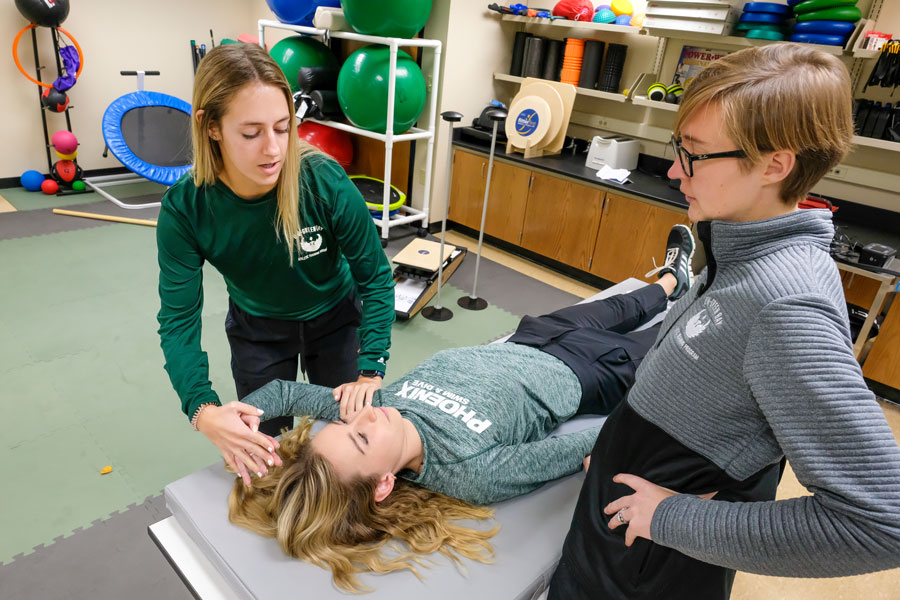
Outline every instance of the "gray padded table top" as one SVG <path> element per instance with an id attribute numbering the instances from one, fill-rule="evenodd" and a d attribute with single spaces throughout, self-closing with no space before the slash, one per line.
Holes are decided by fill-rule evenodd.
<path id="1" fill-rule="evenodd" d="M 444 557 L 435 554 L 433 567 L 421 570 L 422 582 L 405 570 L 385 575 L 363 574 L 359 580 L 376 591 L 365 597 L 380 598 L 421 598 L 437 599 L 484 598 L 518 600 L 530 600 L 543 590 L 557 562 L 583 478 L 583 473 L 550 483 L 532 494 L 497 504 L 495 519 L 502 529 L 491 541 L 496 555 L 494 563 L 488 565 L 464 559 L 464 572 Z M 183 529 L 214 566 L 238 597 L 247 599 L 290 598 L 328 598 L 345 596 L 332 583 L 330 572 L 310 564 L 289 558 L 282 553 L 276 542 L 230 524 L 227 519 L 227 497 L 235 477 L 217 465 L 188 476 L 167 486 L 165 492 L 167 505 Z M 478 528 L 490 528 L 495 522 L 477 523 Z"/>
<path id="2" fill-rule="evenodd" d="M 546 586 L 558 560 L 584 476 L 579 473 L 550 483 L 527 495 L 496 504 L 494 521 L 472 524 L 485 530 L 500 524 L 501 530 L 491 541 L 495 551 L 495 563 L 485 564 L 465 559 L 461 569 L 442 556 L 434 554 L 432 567 L 421 569 L 422 581 L 403 570 L 386 575 L 363 574 L 359 581 L 376 591 L 364 597 L 397 600 L 418 598 L 464 600 L 531 600 L 538 597 Z M 278 598 L 335 598 L 346 596 L 332 582 L 330 571 L 284 556 L 276 542 L 228 523 L 226 502 L 235 478 L 220 465 L 215 465 L 176 481 L 165 488 L 166 503 L 181 527 L 237 596 L 248 600 Z M 606 417 L 580 417 L 564 424 L 553 433 L 564 433 L 601 424 Z M 631 278 L 587 300 L 636 290 L 646 284 Z"/>

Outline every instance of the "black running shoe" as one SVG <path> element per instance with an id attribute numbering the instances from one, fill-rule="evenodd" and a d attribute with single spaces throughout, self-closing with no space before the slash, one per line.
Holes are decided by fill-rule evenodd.
<path id="1" fill-rule="evenodd" d="M 656 266 L 655 256 L 652 261 L 656 268 L 647 273 L 646 278 L 658 273 L 659 278 L 669 272 L 677 278 L 677 284 L 673 292 L 669 297 L 672 301 L 680 298 L 688 291 L 693 281 L 693 274 L 691 270 L 691 263 L 695 247 L 694 240 L 690 228 L 681 224 L 677 224 L 671 230 L 667 241 L 665 262 L 660 266 Z"/>

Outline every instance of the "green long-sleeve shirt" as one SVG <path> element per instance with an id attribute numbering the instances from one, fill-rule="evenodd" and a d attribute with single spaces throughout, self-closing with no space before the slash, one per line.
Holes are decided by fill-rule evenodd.
<path id="1" fill-rule="evenodd" d="M 578 471 L 597 438 L 599 427 L 554 437 L 547 437 L 554 428 L 574 415 L 581 401 L 581 386 L 575 374 L 560 360 L 534 348 L 510 343 L 446 350 L 438 353 L 374 396 L 374 406 L 392 406 L 413 423 L 421 436 L 425 457 L 420 474 L 404 469 L 398 475 L 432 490 L 478 504 L 488 504 L 530 492 L 546 482 Z M 286 415 L 310 415 L 334 421 L 339 417 L 339 406 L 329 388 L 293 382 L 274 381 L 244 398 L 245 402 L 263 409 L 267 418 Z"/>
<path id="2" fill-rule="evenodd" d="M 194 186 L 190 171 L 168 190 L 163 199 L 157 227 L 160 308 L 158 322 L 166 369 L 181 401 L 183 411 L 190 417 L 202 403 L 219 401 L 210 384 L 207 354 L 201 349 L 202 267 L 207 260 L 223 275 L 229 295 L 236 305 L 252 315 L 287 320 L 308 320 L 330 310 L 356 286 L 362 301 L 362 321 L 359 329 L 360 349 L 358 368 L 385 370 L 394 314 L 393 280 L 390 265 L 381 247 L 374 224 L 361 195 L 337 163 L 321 154 L 304 158 L 300 175 L 300 203 L 301 239 L 291 266 L 286 246 L 276 231 L 276 191 L 250 201 L 239 197 L 220 181 L 211 186 Z"/>

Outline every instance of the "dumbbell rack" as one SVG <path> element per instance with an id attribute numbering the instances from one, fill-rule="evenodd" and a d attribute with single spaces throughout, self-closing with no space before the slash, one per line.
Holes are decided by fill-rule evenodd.
<path id="1" fill-rule="evenodd" d="M 428 224 L 433 164 L 433 149 L 437 119 L 437 104 L 440 62 L 442 43 L 438 40 L 396 38 L 366 35 L 350 32 L 291 25 L 271 20 L 258 20 L 259 44 L 265 47 L 264 33 L 266 28 L 279 29 L 320 37 L 326 42 L 329 38 L 338 38 L 388 46 L 390 51 L 390 59 L 387 108 L 386 132 L 382 134 L 366 130 L 343 123 L 332 121 L 309 120 L 348 132 L 379 140 L 385 144 L 384 187 L 381 219 L 373 219 L 381 231 L 382 245 L 386 245 L 391 227 L 418 222 L 418 234 L 424 237 Z M 428 105 L 428 129 L 413 127 L 406 133 L 394 134 L 391 125 L 394 121 L 394 102 L 398 51 L 401 46 L 428 48 L 434 52 L 430 78 L 432 88 Z M 401 206 L 400 212 L 393 216 L 389 215 L 392 154 L 394 143 L 427 139 L 423 206 L 420 210 L 408 205 Z"/>

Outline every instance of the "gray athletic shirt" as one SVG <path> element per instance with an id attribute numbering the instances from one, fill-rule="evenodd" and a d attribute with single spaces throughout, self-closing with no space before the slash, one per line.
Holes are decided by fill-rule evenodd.
<path id="1" fill-rule="evenodd" d="M 654 348 L 643 361 L 627 401 L 636 412 L 740 481 L 787 456 L 799 481 L 814 495 L 776 502 L 733 503 L 680 495 L 662 501 L 651 522 L 652 540 L 704 561 L 744 571 L 783 576 L 824 577 L 859 573 L 900 566 L 900 450 L 872 393 L 868 390 L 852 351 L 845 301 L 837 269 L 828 252 L 833 233 L 829 211 L 804 210 L 764 221 L 745 223 L 711 222 L 711 262 L 687 295 L 670 308 Z"/>
<path id="2" fill-rule="evenodd" d="M 575 374 L 559 359 L 531 347 L 510 343 L 501 343 L 439 352 L 375 395 L 374 406 L 393 406 L 416 426 L 423 442 L 425 458 L 420 474 L 405 469 L 399 475 L 426 488 L 478 504 L 488 504 L 530 492 L 546 482 L 578 471 L 597 438 L 599 427 L 554 437 L 546 437 L 554 428 L 574 415 L 581 401 L 581 386 Z M 294 382 L 273 381 L 243 400 L 265 411 L 266 418 L 285 415 L 311 415 L 317 418 L 332 420 L 339 418 L 339 406 L 329 388 Z"/>

